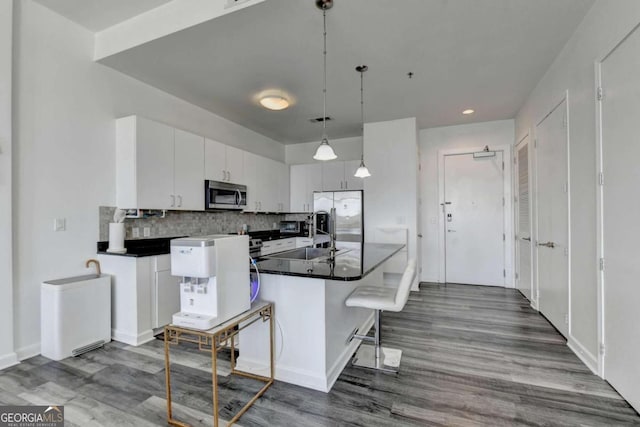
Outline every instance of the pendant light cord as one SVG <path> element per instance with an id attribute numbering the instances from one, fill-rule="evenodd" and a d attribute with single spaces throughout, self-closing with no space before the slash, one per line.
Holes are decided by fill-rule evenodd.
<path id="1" fill-rule="evenodd" d="M 323 53 L 323 73 L 324 71 L 323 89 L 323 140 L 327 140 L 326 129 L 326 103 L 327 81 L 327 40 L 326 17 L 326 9 L 323 8 L 323 36 L 324 40 Z"/>
<path id="2" fill-rule="evenodd" d="M 364 73 L 364 69 L 360 71 L 361 81 L 361 127 L 363 139 L 363 144 L 364 142 L 364 110 L 363 89 L 363 77 Z M 364 163 L 364 149 L 361 156 L 361 162 Z"/>

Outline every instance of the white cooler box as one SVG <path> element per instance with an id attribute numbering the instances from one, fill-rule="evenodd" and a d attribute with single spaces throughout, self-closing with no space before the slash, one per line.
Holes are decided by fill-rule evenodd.
<path id="1" fill-rule="evenodd" d="M 111 340 L 111 275 L 87 275 L 43 282 L 41 286 L 41 355 L 54 360 L 60 360 L 71 356 L 75 356 L 100 347 Z"/>

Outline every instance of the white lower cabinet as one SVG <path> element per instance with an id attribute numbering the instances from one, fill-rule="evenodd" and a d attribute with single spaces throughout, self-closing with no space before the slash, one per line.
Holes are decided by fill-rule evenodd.
<path id="1" fill-rule="evenodd" d="M 131 345 L 138 346 L 154 339 L 153 329 L 161 327 L 171 322 L 171 316 L 178 311 L 180 307 L 178 278 L 170 275 L 170 255 L 163 255 L 144 257 L 132 257 L 102 254 L 98 256 L 103 272 L 112 275 L 111 301 L 112 339 Z"/>

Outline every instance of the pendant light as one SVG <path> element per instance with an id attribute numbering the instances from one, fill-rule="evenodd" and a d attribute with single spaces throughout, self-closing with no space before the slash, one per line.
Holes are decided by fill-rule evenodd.
<path id="1" fill-rule="evenodd" d="M 363 142 L 364 140 L 364 112 L 363 89 L 363 77 L 364 73 L 368 70 L 368 66 L 364 65 L 356 66 L 356 71 L 360 73 L 361 85 L 361 114 L 362 130 Z M 364 143 L 363 146 L 363 151 L 360 165 L 354 174 L 355 177 L 361 178 L 365 178 L 371 176 L 369 171 L 364 162 Z"/>
<path id="2" fill-rule="evenodd" d="M 312 157 L 316 160 L 324 161 L 333 160 L 337 158 L 336 154 L 329 144 L 326 132 L 326 98 L 327 86 L 326 82 L 327 78 L 327 68 L 326 61 L 327 47 L 326 16 L 326 11 L 333 7 L 333 0 L 316 0 L 316 6 L 323 11 L 323 36 L 324 40 L 323 59 L 324 78 L 323 83 L 323 114 L 322 118 L 323 126 L 323 131 L 321 143 L 318 147 L 314 156 Z"/>

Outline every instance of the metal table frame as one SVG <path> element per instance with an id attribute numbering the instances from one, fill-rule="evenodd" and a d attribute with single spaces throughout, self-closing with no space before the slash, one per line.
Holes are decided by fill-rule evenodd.
<path id="1" fill-rule="evenodd" d="M 212 370 L 213 412 L 213 426 L 218 427 L 218 414 L 219 408 L 218 399 L 217 362 L 217 352 L 228 345 L 231 350 L 231 374 L 267 382 L 242 409 L 229 421 L 228 425 L 233 425 L 274 382 L 274 307 L 272 302 L 259 302 L 253 305 L 251 309 L 209 330 L 201 331 L 167 324 L 164 329 L 165 343 L 164 347 L 165 353 L 165 365 L 167 412 L 167 418 L 170 425 L 181 427 L 187 427 L 189 425 L 173 418 L 172 409 L 170 372 L 170 345 L 177 345 L 181 342 L 188 342 L 197 344 L 199 350 L 211 352 Z M 262 376 L 236 370 L 235 349 L 235 337 L 240 331 L 260 320 L 270 322 L 270 377 Z"/>

